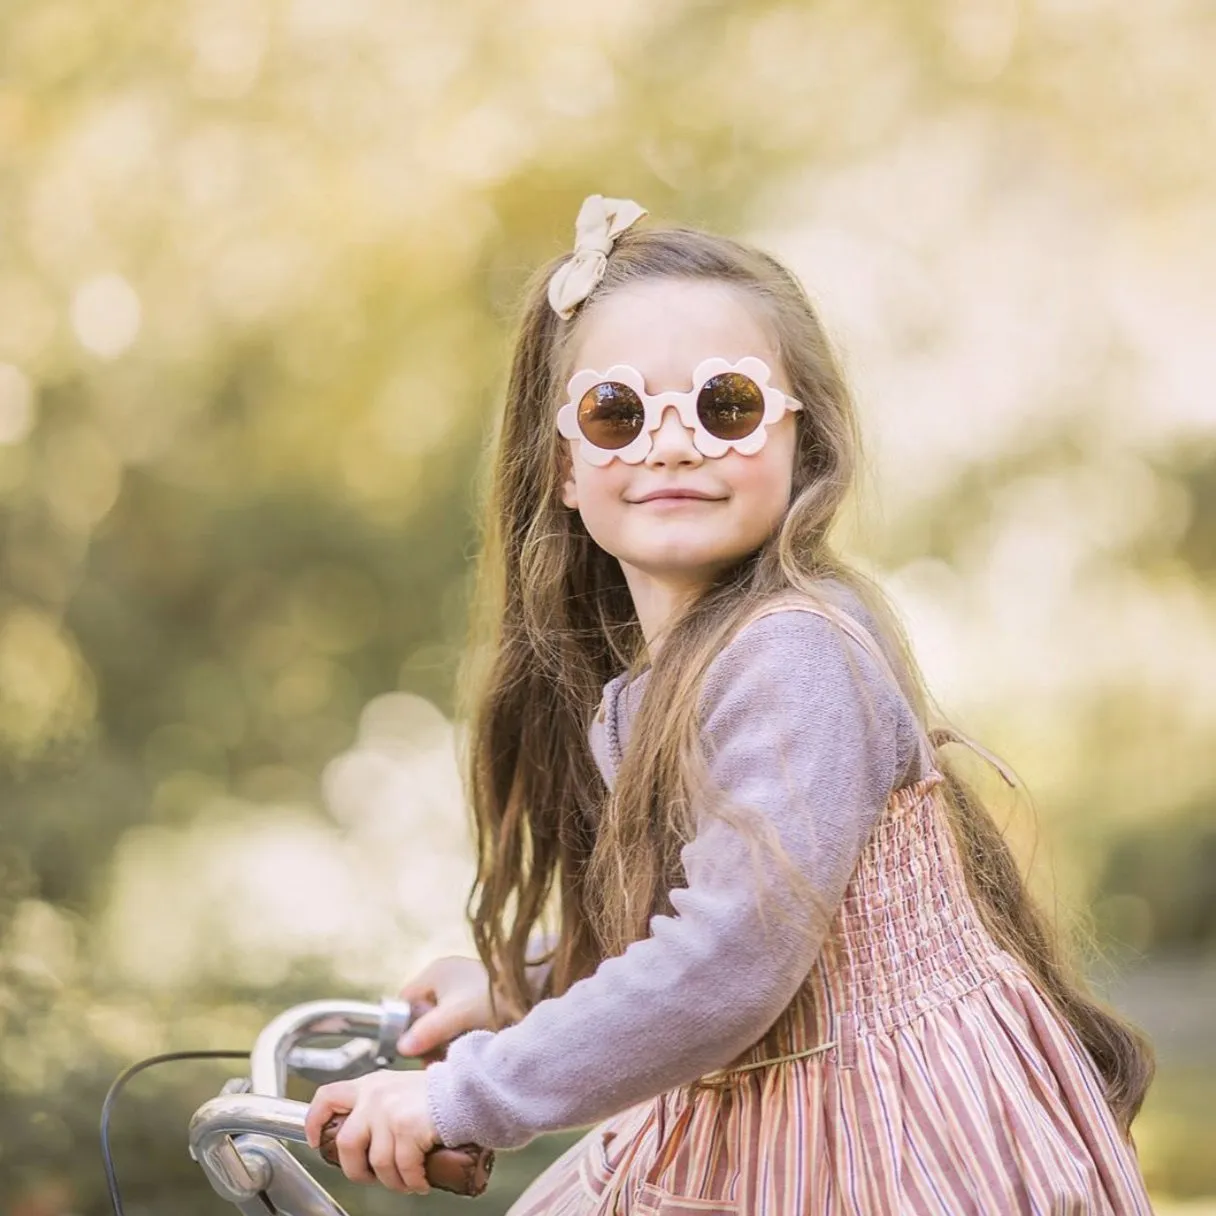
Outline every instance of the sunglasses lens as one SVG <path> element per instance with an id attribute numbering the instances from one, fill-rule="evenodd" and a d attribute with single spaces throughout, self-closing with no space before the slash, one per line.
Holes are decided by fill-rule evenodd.
<path id="1" fill-rule="evenodd" d="M 625 447 L 641 433 L 644 422 L 644 407 L 636 392 L 627 385 L 609 381 L 594 386 L 583 395 L 578 405 L 578 424 L 585 438 L 600 449 L 617 450 Z"/>
<path id="2" fill-rule="evenodd" d="M 756 430 L 763 420 L 765 409 L 763 393 L 759 386 L 746 375 L 735 371 L 714 376 L 705 383 L 697 397 L 697 410 L 701 424 L 710 435 L 723 440 L 735 440 L 744 438 Z"/>

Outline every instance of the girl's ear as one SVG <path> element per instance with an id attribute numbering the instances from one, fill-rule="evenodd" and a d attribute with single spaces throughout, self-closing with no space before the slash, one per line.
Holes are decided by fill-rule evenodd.
<path id="1" fill-rule="evenodd" d="M 562 444 L 559 457 L 562 481 L 561 498 L 563 505 L 572 510 L 576 510 L 578 506 L 577 486 L 573 473 L 572 455 L 568 441 Z"/>

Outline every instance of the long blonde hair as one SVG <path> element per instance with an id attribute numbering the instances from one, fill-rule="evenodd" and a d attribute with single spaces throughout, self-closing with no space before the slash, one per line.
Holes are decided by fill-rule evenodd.
<path id="1" fill-rule="evenodd" d="M 476 944 L 505 1006 L 518 1013 L 533 1002 L 525 967 L 529 937 L 556 905 L 558 927 L 547 991 L 557 995 L 647 933 L 650 916 L 668 908 L 667 893 L 682 882 L 678 851 L 691 838 L 697 785 L 697 690 L 713 657 L 761 604 L 790 589 L 822 600 L 843 587 L 863 603 L 907 700 L 924 723 L 927 700 L 922 680 L 896 619 L 877 588 L 832 551 L 828 534 L 855 477 L 859 447 L 854 408 L 836 361 L 804 290 L 777 261 L 750 246 L 693 229 L 651 226 L 623 233 L 610 255 L 604 280 L 572 321 L 558 319 L 546 300 L 547 283 L 563 257 L 540 269 L 527 290 L 496 446 L 469 654 L 460 688 L 467 733 L 466 779 L 478 840 L 478 869 L 468 908 Z M 720 576 L 665 633 L 611 797 L 591 756 L 586 734 L 605 682 L 643 656 L 643 638 L 619 563 L 591 540 L 577 512 L 563 507 L 559 495 L 564 465 L 554 420 L 580 321 L 605 296 L 625 285 L 651 279 L 703 280 L 740 290 L 775 335 L 793 396 L 801 402 L 790 508 L 767 543 Z M 1066 961 L 1059 939 L 1031 901 L 1013 856 L 989 813 L 950 765 L 938 756 L 967 879 L 983 920 L 998 944 L 1021 959 L 1089 1051 L 1106 1082 L 1108 1099 L 1124 1127 L 1130 1125 L 1152 1077 L 1151 1053 L 1140 1035 L 1095 1001 Z"/>

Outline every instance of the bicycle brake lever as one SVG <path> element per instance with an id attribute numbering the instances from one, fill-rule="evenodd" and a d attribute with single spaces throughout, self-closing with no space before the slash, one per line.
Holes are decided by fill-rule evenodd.
<path id="1" fill-rule="evenodd" d="M 364 1075 L 381 1066 L 378 1044 L 365 1040 L 353 1040 L 339 1047 L 323 1048 L 296 1047 L 289 1052 L 286 1059 L 286 1064 L 289 1071 L 317 1084 L 349 1079 Z"/>
<path id="2" fill-rule="evenodd" d="M 381 1001 L 382 1013 L 376 1058 L 377 1066 L 386 1067 L 398 1057 L 397 1042 L 415 1019 L 434 1007 L 430 1002 L 420 1001 L 412 1005 L 397 998 L 383 997 Z"/>
<path id="3" fill-rule="evenodd" d="M 377 1041 L 353 1040 L 332 1049 L 298 1046 L 288 1052 L 285 1063 L 288 1070 L 316 1084 L 355 1078 L 391 1064 L 397 1057 L 396 1043 L 414 1019 L 433 1006 L 420 1002 L 415 1008 L 395 998 L 386 997 L 381 1000 L 382 1013 Z"/>

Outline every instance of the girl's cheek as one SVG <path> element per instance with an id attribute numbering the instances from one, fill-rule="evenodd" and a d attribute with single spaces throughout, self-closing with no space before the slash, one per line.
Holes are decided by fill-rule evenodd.
<path id="1" fill-rule="evenodd" d="M 589 468 L 584 480 L 588 497 L 601 510 L 611 509 L 615 505 L 619 506 L 628 482 L 628 476 L 622 472 L 620 462 L 616 461 L 602 468 Z"/>
<path id="2" fill-rule="evenodd" d="M 584 524 L 595 540 L 598 534 L 611 529 L 615 516 L 625 509 L 621 503 L 621 492 L 608 472 L 595 469 L 580 477 L 578 487 L 578 505 Z"/>

